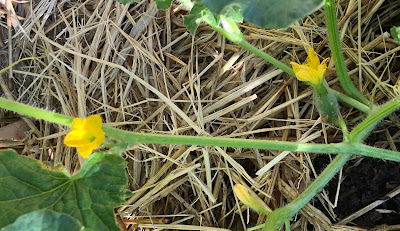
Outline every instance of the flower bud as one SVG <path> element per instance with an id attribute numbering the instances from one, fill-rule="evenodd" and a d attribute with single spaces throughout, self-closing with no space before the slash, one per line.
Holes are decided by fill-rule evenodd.
<path id="1" fill-rule="evenodd" d="M 252 194 L 252 193 L 247 190 L 247 188 L 240 184 L 236 184 L 234 187 L 234 191 L 236 195 L 242 203 L 250 207 L 256 211 L 259 212 L 264 212 L 264 210 L 259 202 L 257 202 L 256 198 Z"/>

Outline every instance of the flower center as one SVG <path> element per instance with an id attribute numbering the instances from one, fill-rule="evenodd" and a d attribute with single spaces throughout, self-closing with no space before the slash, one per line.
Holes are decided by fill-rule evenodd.
<path id="1" fill-rule="evenodd" d="M 84 143 L 87 144 L 91 143 L 96 140 L 96 136 L 93 134 L 89 134 L 87 133 L 83 140 Z"/>
<path id="2" fill-rule="evenodd" d="M 96 136 L 92 135 L 87 138 L 89 139 L 90 143 L 93 142 L 96 138 Z"/>

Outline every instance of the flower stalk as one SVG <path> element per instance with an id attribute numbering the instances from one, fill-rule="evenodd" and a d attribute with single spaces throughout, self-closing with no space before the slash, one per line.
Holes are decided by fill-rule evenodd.
<path id="1" fill-rule="evenodd" d="M 350 78 L 348 74 L 343 55 L 340 38 L 339 37 L 339 33 L 336 16 L 335 0 L 325 0 L 325 15 L 326 19 L 327 29 L 329 40 L 331 50 L 339 80 L 343 88 L 348 95 L 366 105 L 370 104 L 369 100 L 355 87 Z"/>

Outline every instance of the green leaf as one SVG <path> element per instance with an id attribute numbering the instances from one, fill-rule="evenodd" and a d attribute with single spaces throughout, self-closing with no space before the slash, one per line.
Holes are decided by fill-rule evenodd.
<path id="1" fill-rule="evenodd" d="M 393 27 L 390 29 L 391 35 L 393 38 L 397 43 L 398 44 L 400 45 L 400 27 Z"/>
<path id="2" fill-rule="evenodd" d="M 225 14 L 228 7 L 241 8 L 242 10 L 244 19 L 257 26 L 264 28 L 285 28 L 322 6 L 324 0 L 217 0 L 201 0 L 201 2 L 213 12 L 217 14 Z"/>
<path id="3" fill-rule="evenodd" d="M 64 213 L 58 213 L 50 210 L 44 209 L 46 210 L 40 210 L 28 213 L 19 217 L 14 223 L 5 227 L 0 231 L 18 231 L 22 230 L 37 231 L 55 231 L 53 230 L 62 231 L 76 231 L 83 230 L 83 226 L 81 224 L 77 219 L 70 216 Z"/>
<path id="4" fill-rule="evenodd" d="M 184 24 L 191 34 L 194 35 L 198 27 L 202 20 L 203 12 L 207 9 L 201 4 L 195 4 L 191 10 L 189 14 L 184 16 Z"/>
<path id="5" fill-rule="evenodd" d="M 171 5 L 172 0 L 155 0 L 156 4 L 157 4 L 157 8 L 160 10 L 164 10 L 168 9 Z"/>
<path id="6" fill-rule="evenodd" d="M 116 0 L 119 2 L 125 5 L 125 4 L 138 3 L 142 0 Z"/>
<path id="7" fill-rule="evenodd" d="M 18 155 L 14 150 L 2 150 L 0 153 L 0 228 L 5 226 L 13 222 L 20 216 L 29 212 L 42 209 L 49 209 L 54 211 L 68 214 L 76 218 L 85 226 L 85 230 L 120 230 L 116 224 L 113 209 L 121 205 L 125 201 L 121 198 L 128 196 L 124 188 L 127 182 L 127 178 L 125 174 L 125 162 L 121 156 L 102 153 L 95 153 L 89 156 L 81 170 L 77 175 L 71 177 L 65 172 L 58 172 L 43 168 L 41 164 L 36 160 L 23 156 Z"/>

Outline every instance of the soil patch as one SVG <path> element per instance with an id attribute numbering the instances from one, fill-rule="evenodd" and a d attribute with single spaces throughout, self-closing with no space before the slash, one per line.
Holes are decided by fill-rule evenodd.
<path id="1" fill-rule="evenodd" d="M 334 211 L 339 221 L 347 217 L 368 206 L 372 207 L 365 213 L 352 221 L 353 224 L 359 227 L 370 228 L 385 224 L 388 225 L 395 225 L 400 223 L 400 195 L 391 198 L 387 195 L 396 189 L 400 182 L 400 166 L 397 162 L 379 160 L 371 158 L 357 158 L 348 162 L 343 171 L 343 180 L 340 187 L 340 193 L 337 206 Z M 334 201 L 338 183 L 337 179 L 332 181 L 324 188 L 329 192 L 330 201 Z M 328 156 L 320 156 L 315 159 L 316 167 L 322 167 L 329 162 Z M 323 211 L 327 211 L 322 206 L 320 202 L 316 202 L 316 206 Z M 378 203 L 382 201 L 377 207 L 373 208 L 372 203 Z M 329 215 L 327 212 L 325 212 L 328 217 Z"/>

